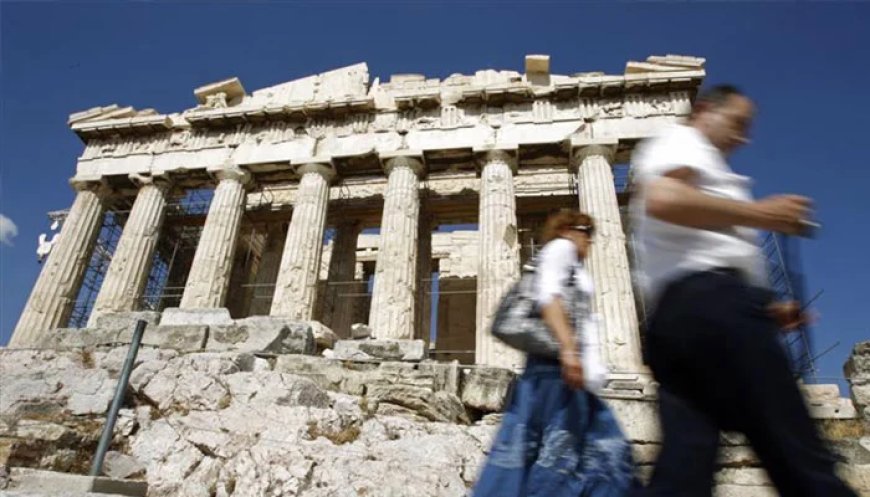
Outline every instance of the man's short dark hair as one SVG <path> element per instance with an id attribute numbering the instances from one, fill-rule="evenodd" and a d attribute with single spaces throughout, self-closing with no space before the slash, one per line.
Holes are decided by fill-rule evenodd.
<path id="1" fill-rule="evenodd" d="M 694 114 L 697 110 L 715 108 L 721 106 L 732 96 L 745 96 L 741 89 L 736 86 L 728 84 L 722 84 L 707 88 L 698 95 L 694 103 L 693 110 Z"/>

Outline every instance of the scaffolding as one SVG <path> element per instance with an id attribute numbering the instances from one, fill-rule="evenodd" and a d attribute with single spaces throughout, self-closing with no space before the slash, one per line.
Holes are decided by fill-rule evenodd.
<path id="1" fill-rule="evenodd" d="M 807 299 L 805 292 L 803 277 L 799 267 L 800 262 L 796 242 L 793 238 L 778 233 L 766 233 L 762 247 L 767 264 L 769 285 L 771 289 L 779 300 L 797 302 L 800 306 L 804 310 L 814 299 Z M 809 324 L 803 324 L 796 329 L 784 334 L 782 340 L 790 359 L 793 374 L 806 380 L 815 379 L 817 372 L 815 361 L 818 357 L 814 356 Z"/>
<path id="2" fill-rule="evenodd" d="M 139 304 L 139 309 L 161 311 L 166 308 L 179 305 L 188 271 L 213 194 L 213 189 L 192 189 L 171 198 L 167 204 L 164 223 L 153 258 L 144 293 Z M 85 273 L 81 287 L 75 301 L 67 326 L 73 328 L 86 327 L 96 299 L 129 215 L 133 200 L 129 198 L 115 200 L 105 211 L 101 228 Z M 52 221 L 63 221 L 68 211 L 58 211 L 50 214 Z"/>

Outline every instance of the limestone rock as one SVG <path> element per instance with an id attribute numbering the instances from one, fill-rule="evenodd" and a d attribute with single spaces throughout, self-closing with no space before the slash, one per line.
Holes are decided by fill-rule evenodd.
<path id="1" fill-rule="evenodd" d="M 165 326 L 185 326 L 189 325 L 224 326 L 232 325 L 233 321 L 228 310 L 224 308 L 194 309 L 168 308 L 164 310 L 160 319 L 160 325 Z"/>
<path id="2" fill-rule="evenodd" d="M 505 401 L 510 386 L 515 376 L 512 371 L 500 368 L 474 368 L 464 370 L 462 374 L 462 403 L 469 407 L 484 412 L 497 412 L 501 410 Z"/>
<path id="3" fill-rule="evenodd" d="M 146 469 L 144 465 L 134 458 L 128 455 L 115 451 L 110 451 L 106 453 L 103 466 L 103 473 L 107 476 L 117 479 L 128 479 L 143 476 Z"/>
<path id="4" fill-rule="evenodd" d="M 311 326 L 314 339 L 316 344 L 319 349 L 331 349 L 338 339 L 337 335 L 328 327 L 317 321 L 311 321 L 307 323 Z"/>
<path id="5" fill-rule="evenodd" d="M 368 338 L 372 336 L 372 332 L 370 327 L 366 324 L 362 323 L 356 323 L 351 325 L 351 339 L 361 339 Z"/>
<path id="6" fill-rule="evenodd" d="M 313 354 L 316 348 L 314 334 L 310 324 L 265 316 L 255 316 L 235 321 L 234 325 L 222 326 L 211 326 L 209 339 L 205 350 L 230 350 L 250 352 L 265 352 L 279 354 Z"/>
<path id="7" fill-rule="evenodd" d="M 338 340 L 335 344 L 335 358 L 343 360 L 358 360 L 363 361 L 376 359 L 390 361 L 419 361 L 427 358 L 427 349 L 423 340 L 398 340 L 379 339 L 375 340 Z"/>

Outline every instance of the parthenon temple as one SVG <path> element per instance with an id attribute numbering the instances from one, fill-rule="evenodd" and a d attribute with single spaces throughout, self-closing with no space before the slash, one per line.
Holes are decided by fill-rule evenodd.
<path id="1" fill-rule="evenodd" d="M 578 207 L 592 215 L 598 225 L 589 264 L 597 289 L 593 308 L 602 316 L 601 340 L 604 356 L 614 372 L 643 369 L 638 323 L 641 310 L 633 290 L 624 216 L 630 155 L 637 142 L 690 112 L 692 101 L 704 77 L 703 58 L 668 55 L 627 63 L 623 75 L 583 72 L 570 75 L 551 74 L 549 55 L 528 55 L 523 71 L 485 70 L 438 79 L 412 73 L 372 79 L 364 62 L 247 93 L 238 77 L 195 88 L 196 107 L 168 114 L 111 104 L 71 114 L 69 124 L 85 145 L 70 183 L 77 192 L 69 209 L 55 215 L 63 223 L 14 331 L 10 347 L 30 347 L 61 329 L 96 327 L 101 319 L 147 312 L 157 316 L 153 333 L 189 326 L 227 327 L 249 319 L 319 323 L 341 341 L 352 341 L 359 328 L 376 340 L 418 341 L 430 357 L 490 366 L 519 367 L 519 355 L 493 339 L 487 328 L 500 297 L 519 275 L 521 264 L 535 252 L 540 224 L 553 209 Z"/>

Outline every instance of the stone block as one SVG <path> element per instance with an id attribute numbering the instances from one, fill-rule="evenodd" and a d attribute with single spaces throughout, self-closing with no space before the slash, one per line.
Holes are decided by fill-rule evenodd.
<path id="1" fill-rule="evenodd" d="M 371 337 L 372 333 L 371 328 L 366 324 L 360 323 L 356 323 L 351 326 L 351 339 L 362 339 Z"/>
<path id="2" fill-rule="evenodd" d="M 204 349 L 215 351 L 224 351 L 228 350 L 248 352 L 261 352 L 277 354 L 314 354 L 316 350 L 315 340 L 311 325 L 306 322 L 300 322 L 266 316 L 255 316 L 238 320 L 233 324 L 225 326 L 211 326 L 208 340 Z"/>
<path id="3" fill-rule="evenodd" d="M 148 486 L 145 481 L 124 480 L 102 477 L 97 477 L 24 468 L 12 468 L 10 475 L 8 490 L 38 494 L 62 494 L 71 495 L 88 492 L 121 495 L 135 497 L 146 497 Z"/>
<path id="4" fill-rule="evenodd" d="M 162 325 L 147 329 L 143 335 L 142 342 L 142 346 L 149 346 L 164 349 L 172 349 L 186 352 L 203 350 L 208 336 L 209 330 L 207 326 L 197 325 L 188 325 L 166 326 Z M 131 343 L 132 339 L 133 331 L 131 330 L 119 333 L 122 343 Z"/>
<path id="5" fill-rule="evenodd" d="M 339 340 L 335 343 L 334 358 L 342 360 L 356 360 L 361 361 L 374 360 L 397 361 L 419 361 L 425 359 L 428 351 L 423 340 L 403 340 L 374 339 L 370 340 Z"/>
<path id="6" fill-rule="evenodd" d="M 661 443 L 661 436 L 656 403 L 644 400 L 616 399 L 611 398 L 605 401 L 613 411 L 623 430 L 629 440 L 636 443 Z"/>
<path id="7" fill-rule="evenodd" d="M 310 321 L 306 323 L 311 326 L 316 346 L 320 349 L 329 349 L 333 348 L 335 343 L 338 339 L 337 335 L 328 327 L 317 321 Z"/>
<path id="8" fill-rule="evenodd" d="M 727 484 L 719 484 L 714 487 L 713 497 L 779 497 L 779 493 L 772 486 L 754 486 Z"/>
<path id="9" fill-rule="evenodd" d="M 853 419 L 858 417 L 858 413 L 850 399 L 840 398 L 831 401 L 808 403 L 808 409 L 810 416 L 814 419 Z"/>
<path id="10" fill-rule="evenodd" d="M 93 348 L 103 346 L 108 346 L 120 343 L 120 331 L 116 329 L 110 330 L 99 328 L 58 328 L 47 334 L 41 336 L 37 343 L 34 344 L 34 348 L 57 349 L 80 348 Z"/>
<path id="11" fill-rule="evenodd" d="M 844 367 L 845 376 L 851 380 L 864 379 L 870 379 L 870 341 L 865 341 L 855 345 L 851 354 Z"/>
<path id="12" fill-rule="evenodd" d="M 174 308 L 168 308 L 163 311 L 160 321 L 160 325 L 167 326 L 191 325 L 222 326 L 232 325 L 233 321 L 227 308 L 222 308 L 188 309 Z"/>
<path id="13" fill-rule="evenodd" d="M 461 373 L 458 361 L 455 360 L 449 363 L 444 363 L 426 360 L 417 365 L 417 370 L 424 373 L 431 374 L 435 381 L 434 388 L 438 390 L 443 390 L 456 395 L 460 394 L 460 385 Z"/>
<path id="14" fill-rule="evenodd" d="M 485 412 L 497 412 L 502 409 L 511 383 L 516 376 L 511 370 L 499 368 L 471 368 L 463 370 L 461 382 L 461 399 L 465 406 Z"/>
<path id="15" fill-rule="evenodd" d="M 103 473 L 110 478 L 123 479 L 140 476 L 144 474 L 146 470 L 145 466 L 135 458 L 117 451 L 110 451 L 106 453 L 103 466 Z"/>
<path id="16" fill-rule="evenodd" d="M 137 320 L 145 320 L 149 326 L 153 326 L 157 325 L 161 318 L 161 313 L 154 311 L 135 311 L 131 312 L 107 313 L 97 316 L 93 327 L 104 330 L 119 330 L 117 331 L 134 330 Z"/>
<path id="17" fill-rule="evenodd" d="M 839 386 L 835 384 L 808 384 L 804 385 L 800 385 L 800 389 L 808 403 L 820 403 L 833 401 L 837 401 L 840 397 Z"/>
<path id="18" fill-rule="evenodd" d="M 373 364 L 345 363 L 338 361 L 300 355 L 283 355 L 277 357 L 273 371 L 277 373 L 291 373 L 307 377 L 324 389 L 352 395 L 364 395 L 366 382 L 370 381 L 370 377 L 376 374 L 377 367 Z"/>

